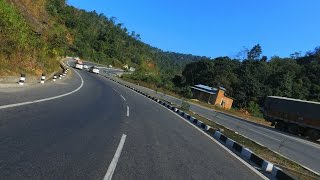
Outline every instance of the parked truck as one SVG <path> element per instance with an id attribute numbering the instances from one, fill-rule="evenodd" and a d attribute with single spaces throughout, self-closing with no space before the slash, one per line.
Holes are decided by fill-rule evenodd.
<path id="1" fill-rule="evenodd" d="M 315 102 L 302 100 L 283 97 L 273 96 L 267 96 L 264 107 L 264 116 L 265 120 L 272 123 L 271 125 L 277 129 L 291 133 L 296 135 L 305 136 L 312 140 L 316 140 L 320 139 L 320 102 Z"/>

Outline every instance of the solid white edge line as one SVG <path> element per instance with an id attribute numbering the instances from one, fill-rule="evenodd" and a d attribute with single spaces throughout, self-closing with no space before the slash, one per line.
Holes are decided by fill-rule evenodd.
<path id="1" fill-rule="evenodd" d="M 75 72 L 76 72 L 79 77 L 80 77 L 81 81 L 81 85 L 76 89 L 68 93 L 67 93 L 60 95 L 47 98 L 41 99 L 30 101 L 19 103 L 12 104 L 0 106 L 0 110 L 3 109 L 14 107 L 26 105 L 31 104 L 47 101 L 56 99 L 66 96 L 70 95 L 78 91 L 82 88 L 84 84 L 84 80 L 83 79 L 79 73 L 77 71 L 73 70 Z"/>
<path id="2" fill-rule="evenodd" d="M 129 117 L 129 111 L 130 113 L 129 107 L 128 105 L 127 108 L 127 117 Z"/>
<path id="3" fill-rule="evenodd" d="M 120 157 L 126 138 L 126 136 L 124 133 L 122 136 L 119 144 L 115 154 L 112 160 L 104 177 L 103 180 L 111 180 L 116 167 L 118 161 Z"/>
<path id="4" fill-rule="evenodd" d="M 138 93 L 131 89 L 128 90 L 130 90 L 143 97 L 144 97 L 153 103 L 154 103 L 162 107 L 172 113 L 178 117 L 183 120 L 183 122 L 187 123 L 206 136 L 214 142 L 219 145 L 219 146 L 230 154 L 237 159 L 251 170 L 263 179 L 265 180 L 269 180 L 269 178 L 268 178 L 256 169 L 251 165 L 242 159 L 230 150 L 215 139 L 208 134 L 204 132 L 196 126 L 190 122 L 186 120 L 179 115 L 172 111 L 168 109 L 154 101 Z M 118 84 L 119 86 L 123 87 L 122 85 Z M 113 83 L 117 84 L 116 82 Z M 112 80 L 111 82 L 113 82 Z"/>

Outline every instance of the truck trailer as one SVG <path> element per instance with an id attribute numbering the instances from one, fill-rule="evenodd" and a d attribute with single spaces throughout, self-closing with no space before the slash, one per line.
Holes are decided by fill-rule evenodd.
<path id="1" fill-rule="evenodd" d="M 318 102 L 308 101 L 290 98 L 284 97 L 272 96 L 268 96 L 265 101 L 264 110 L 264 117 L 267 122 L 272 122 L 271 126 L 275 126 L 276 129 L 287 132 L 297 135 L 308 137 L 310 139 L 315 141 L 320 139 L 320 103 Z"/>

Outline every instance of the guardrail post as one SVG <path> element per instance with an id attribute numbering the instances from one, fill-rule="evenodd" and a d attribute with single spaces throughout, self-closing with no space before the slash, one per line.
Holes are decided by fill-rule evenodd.
<path id="1" fill-rule="evenodd" d="M 42 74 L 40 82 L 42 85 L 44 83 L 46 78 L 45 74 Z"/>
<path id="2" fill-rule="evenodd" d="M 56 73 L 55 75 L 54 73 L 53 79 L 54 83 L 56 81 L 57 77 Z"/>
<path id="3" fill-rule="evenodd" d="M 24 85 L 26 79 L 26 75 L 25 74 L 21 74 L 21 76 L 18 82 L 20 85 Z"/>

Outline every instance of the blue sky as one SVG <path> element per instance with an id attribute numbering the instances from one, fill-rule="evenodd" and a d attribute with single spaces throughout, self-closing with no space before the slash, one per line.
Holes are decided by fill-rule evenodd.
<path id="1" fill-rule="evenodd" d="M 320 13 L 320 0 L 262 0 L 258 1 L 246 0 L 156 0 L 68 0 L 68 4 L 90 11 L 96 10 L 98 13 L 102 13 L 109 17 L 117 17 L 117 22 L 124 23 L 125 27 L 131 31 L 135 31 L 141 35 L 142 41 L 166 51 L 171 51 L 211 57 L 226 56 L 234 57 L 245 47 L 250 49 L 258 43 L 262 46 L 263 54 L 269 57 L 275 55 L 283 57 L 288 57 L 291 53 L 299 51 L 303 53 L 311 50 L 320 45 L 320 25 L 319 21 Z"/>

